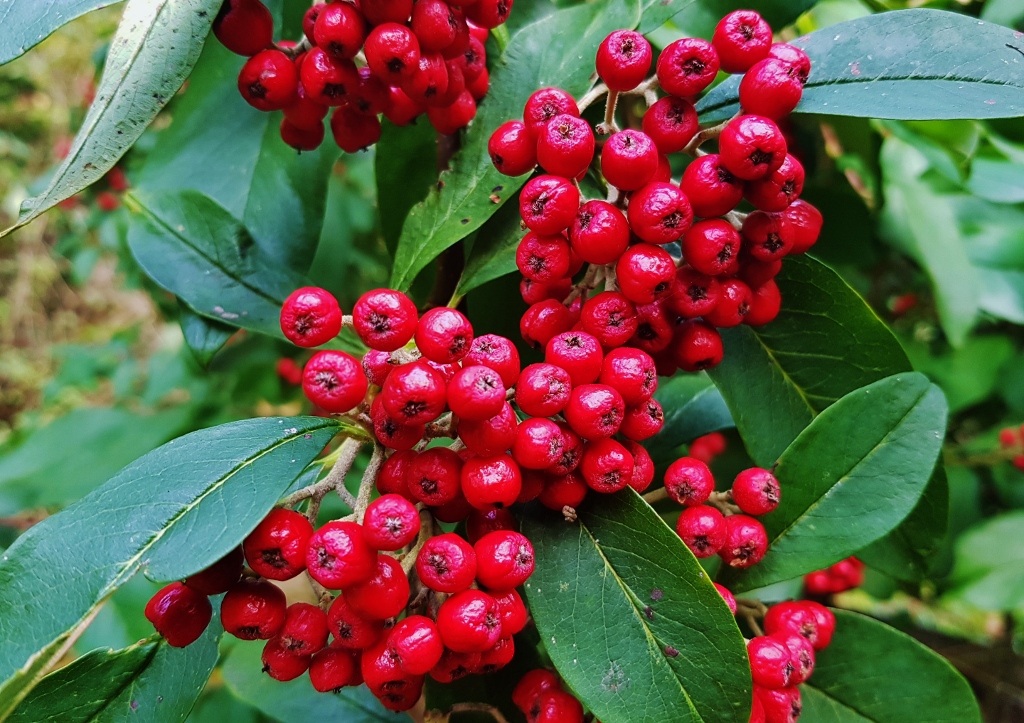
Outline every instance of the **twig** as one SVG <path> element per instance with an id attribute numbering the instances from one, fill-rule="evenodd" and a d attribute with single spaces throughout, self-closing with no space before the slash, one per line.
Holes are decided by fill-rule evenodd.
<path id="1" fill-rule="evenodd" d="M 453 705 L 446 716 L 442 720 L 446 723 L 454 713 L 475 712 L 488 714 L 498 723 L 508 723 L 508 721 L 502 713 L 496 708 L 488 704 L 473 702 L 461 702 Z"/>
<path id="2" fill-rule="evenodd" d="M 737 514 L 741 512 L 740 508 L 731 502 L 732 498 L 730 492 L 712 492 L 706 503 L 718 509 L 726 516 Z"/>
<path id="3" fill-rule="evenodd" d="M 600 82 L 577 101 L 577 105 L 580 112 L 581 113 L 588 107 L 603 96 L 609 92 L 607 86 Z"/>
<path id="4" fill-rule="evenodd" d="M 606 105 L 604 118 L 604 122 L 596 126 L 596 132 L 600 135 L 607 135 L 620 129 L 615 120 L 615 112 L 619 95 L 619 91 L 609 90 L 606 99 Z"/>
<path id="5" fill-rule="evenodd" d="M 363 475 L 354 508 L 355 520 L 361 524 L 373 490 L 379 470 L 384 460 L 384 447 L 378 444 L 374 448 L 372 456 Z"/>
<path id="6" fill-rule="evenodd" d="M 317 511 L 319 508 L 319 503 L 323 496 L 332 489 L 337 489 L 339 495 L 351 508 L 355 501 L 344 487 L 344 479 L 351 468 L 362 444 L 360 440 L 349 438 L 344 441 L 338 451 L 336 460 L 331 470 L 323 480 L 292 493 L 279 502 L 279 506 L 292 507 L 307 499 L 314 499 Z"/>
<path id="7" fill-rule="evenodd" d="M 744 222 L 749 214 L 736 211 L 729 211 L 724 218 L 737 230 L 741 230 Z"/>
<path id="8" fill-rule="evenodd" d="M 585 291 L 589 291 L 597 287 L 601 280 L 601 273 L 604 267 L 591 264 L 588 269 L 583 279 L 578 284 L 574 286 L 570 293 L 563 302 L 564 305 L 568 306 Z"/>
<path id="9" fill-rule="evenodd" d="M 687 146 L 683 149 L 685 153 L 696 156 L 698 148 L 704 143 L 718 137 L 732 119 L 730 119 L 717 125 L 704 129 L 697 133 Z"/>
<path id="10" fill-rule="evenodd" d="M 647 493 L 642 496 L 648 504 L 652 505 L 656 503 L 669 498 L 669 496 L 666 488 L 663 487 Z"/>
<path id="11" fill-rule="evenodd" d="M 419 551 L 427 541 L 431 538 L 433 529 L 433 517 L 431 513 L 428 509 L 421 509 L 419 514 L 421 526 L 418 537 L 413 546 L 402 558 L 401 563 L 404 572 L 408 575 L 415 564 Z"/>
<path id="12" fill-rule="evenodd" d="M 754 615 L 748 610 L 739 613 L 746 621 L 751 630 L 758 636 L 763 636 L 764 632 Z"/>

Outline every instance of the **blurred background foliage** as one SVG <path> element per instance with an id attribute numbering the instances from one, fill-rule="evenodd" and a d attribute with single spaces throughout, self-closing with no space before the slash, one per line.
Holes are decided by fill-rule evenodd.
<path id="1" fill-rule="evenodd" d="M 364 290 L 385 284 L 402 217 L 436 179 L 434 168 L 410 168 L 368 152 L 338 157 L 327 150 L 297 157 L 280 142 L 268 115 L 250 112 L 233 91 L 239 60 L 211 42 L 189 83 L 116 170 L 103 181 L 0 244 L 0 548 L 41 517 L 74 501 L 143 453 L 187 431 L 249 416 L 310 412 L 292 376 L 303 352 L 270 338 L 205 322 L 143 275 L 126 244 L 130 217 L 122 198 L 125 188 L 197 187 L 262 231 L 253 235 L 298 250 L 282 260 L 335 293 L 346 310 Z M 1004 431 L 1024 423 L 1024 121 L 898 122 L 796 115 L 787 131 L 809 174 L 804 196 L 824 211 L 825 231 L 813 254 L 836 269 L 894 330 L 915 366 L 945 389 L 952 412 L 944 456 L 950 484 L 950 532 L 923 582 L 898 581 L 870 569 L 864 587 L 839 597 L 838 604 L 869 612 L 910 630 L 950 658 L 975 685 L 990 720 L 1024 719 L 1024 528 L 1024 449 Z M 116 5 L 78 19 L 0 72 L 0 222 L 9 223 L 66 151 L 88 104 L 121 8 Z M 922 6 L 963 12 L 1024 31 L 1022 0 L 821 0 L 781 34 L 787 38 L 878 11 Z M 149 633 L 141 612 L 152 586 L 140 577 L 117 594 L 77 645 L 79 652 L 101 645 L 123 647 Z M 522 305 L 512 275 L 470 291 L 467 306 L 476 327 L 515 338 Z M 256 721 L 263 715 L 231 695 L 216 674 L 191 719 Z M 651 36 L 661 46 L 683 35 L 708 35 L 716 20 L 692 6 Z M 723 478 L 746 462 L 738 436 L 729 431 L 729 451 L 714 463 Z M 393 136 L 393 151 L 434 142 L 423 123 Z M 274 5 L 286 36 L 295 35 L 303 7 Z M 433 284 L 428 269 L 413 288 L 422 302 Z M 521 1 L 535 18 L 556 4 Z"/>

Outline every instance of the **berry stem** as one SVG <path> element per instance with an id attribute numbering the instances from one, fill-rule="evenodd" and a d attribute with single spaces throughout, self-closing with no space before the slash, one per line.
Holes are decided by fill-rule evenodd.
<path id="1" fill-rule="evenodd" d="M 447 723 L 453 714 L 462 713 L 484 713 L 489 715 L 498 723 L 508 723 L 507 718 L 496 708 L 486 703 L 468 702 L 455 703 L 447 713 L 438 718 L 430 718 L 424 719 L 432 723 Z"/>
<path id="2" fill-rule="evenodd" d="M 605 267 L 591 264 L 581 282 L 577 284 L 563 302 L 563 304 L 568 306 L 579 296 L 586 291 L 589 291 L 597 287 L 601 279 L 601 270 Z"/>
<path id="3" fill-rule="evenodd" d="M 334 488 L 341 499 L 351 510 L 355 508 L 355 499 L 345 486 L 345 479 L 353 464 L 363 443 L 353 439 L 346 439 L 339 448 L 339 455 L 337 461 L 324 481 Z"/>
<path id="4" fill-rule="evenodd" d="M 580 112 L 581 113 L 588 107 L 609 92 L 607 86 L 600 82 L 577 101 L 577 105 Z"/>
<path id="5" fill-rule="evenodd" d="M 726 516 L 739 513 L 741 512 L 740 508 L 731 502 L 731 493 L 727 491 L 725 492 L 712 492 L 706 503 L 718 509 Z"/>
<path id="6" fill-rule="evenodd" d="M 366 509 L 369 503 L 372 492 L 375 486 L 377 476 L 385 458 L 383 445 L 375 444 L 371 458 L 363 475 L 354 508 L 355 518 L 358 523 L 362 524 Z"/>
<path id="7" fill-rule="evenodd" d="M 409 575 L 415 563 L 421 548 L 433 536 L 433 524 L 434 520 L 430 510 L 423 508 L 419 513 L 421 525 L 418 537 L 414 544 L 406 554 L 402 557 L 401 562 L 402 568 L 406 575 Z"/>
<path id="8" fill-rule="evenodd" d="M 619 95 L 619 91 L 609 90 L 606 99 L 604 122 L 597 126 L 596 130 L 599 135 L 607 135 L 620 130 L 615 120 L 615 113 Z"/>
<path id="9" fill-rule="evenodd" d="M 735 211 L 729 211 L 724 217 L 737 231 L 742 229 L 743 224 L 749 214 Z"/>
<path id="10" fill-rule="evenodd" d="M 663 487 L 647 493 L 641 496 L 650 506 L 656 503 L 669 498 L 668 493 L 666 488 Z"/>
<path id="11" fill-rule="evenodd" d="M 690 142 L 682 151 L 693 156 L 697 156 L 700 146 L 704 143 L 708 141 L 719 137 L 724 129 L 732 119 L 730 119 L 714 126 L 709 127 L 698 132 Z"/>
<path id="12" fill-rule="evenodd" d="M 737 613 L 743 617 L 754 634 L 759 637 L 764 635 L 764 632 L 754 615 L 751 611 L 745 609 Z"/>

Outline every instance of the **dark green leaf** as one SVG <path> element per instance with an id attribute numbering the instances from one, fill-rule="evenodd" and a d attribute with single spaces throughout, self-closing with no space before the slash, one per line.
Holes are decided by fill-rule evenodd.
<path id="1" fill-rule="evenodd" d="M 153 580 L 178 580 L 213 563 L 237 545 L 257 524 L 295 477 L 315 458 L 338 430 L 338 422 L 320 417 L 256 418 L 219 426 L 180 437 L 141 458 L 77 503 L 29 529 L 1 556 L 0 569 L 0 717 L 9 712 L 67 650 L 96 613 L 101 602 L 142 567 Z"/>
<path id="2" fill-rule="evenodd" d="M 96 92 L 96 96 L 70 151 L 41 194 L 24 201 L 18 222 L 0 236 L 24 225 L 48 209 L 85 188 L 103 176 L 140 136 L 156 115 L 178 90 L 196 62 L 220 4 L 220 0 L 129 0 L 116 35 L 111 44 L 102 78 Z"/>
<path id="3" fill-rule="evenodd" d="M 748 721 L 751 687 L 744 645 L 734 620 L 706 574 L 678 537 L 636 493 L 629 488 L 612 496 L 592 495 L 579 510 L 579 522 L 567 523 L 561 515 L 540 510 L 524 519 L 524 532 L 534 544 L 537 566 L 525 587 L 530 609 L 549 655 L 570 688 L 605 723 L 659 723 L 665 721 Z"/>
<path id="4" fill-rule="evenodd" d="M 455 293 L 456 297 L 463 296 L 470 291 L 488 282 L 517 270 L 516 251 L 523 234 L 520 225 L 520 216 L 517 204 L 506 204 L 486 222 L 477 234 Z"/>
<path id="5" fill-rule="evenodd" d="M 925 490 L 945 435 L 947 408 L 942 392 L 919 373 L 901 373 L 852 392 L 817 416 L 784 452 L 774 470 L 783 492 L 778 509 L 761 518 L 771 546 L 761 563 L 745 570 L 723 569 L 723 577 L 730 589 L 745 591 L 786 580 L 829 565 L 851 555 L 890 532 L 911 512 Z"/>
<path id="6" fill-rule="evenodd" d="M 657 466 L 671 462 L 674 458 L 674 452 L 679 446 L 705 434 L 734 426 L 731 415 L 719 390 L 703 375 L 678 375 L 672 378 L 659 380 L 659 388 L 654 396 L 663 406 L 665 422 L 662 430 L 643 444 Z"/>
<path id="7" fill-rule="evenodd" d="M 312 686 L 307 676 L 284 683 L 270 680 L 262 670 L 261 654 L 264 642 L 239 642 L 234 645 L 222 669 L 224 679 L 235 695 L 282 723 L 308 723 L 312 721 L 343 721 L 347 723 L 409 722 L 408 715 L 389 712 L 376 700 L 365 686 L 354 688 L 347 687 L 336 693 L 319 693 Z"/>
<path id="8" fill-rule="evenodd" d="M 185 341 L 193 355 L 202 367 L 207 367 L 217 353 L 237 330 L 236 328 L 210 318 L 201 316 L 191 310 L 185 302 L 179 300 L 179 321 Z"/>
<path id="9" fill-rule="evenodd" d="M 409 126 L 399 127 L 386 120 L 382 121 L 382 134 L 374 150 L 378 205 L 382 233 L 388 249 L 393 255 L 397 247 L 403 224 L 411 209 L 424 199 L 437 178 L 436 164 L 432 163 L 437 151 L 437 134 L 424 117 Z"/>
<path id="10" fill-rule="evenodd" d="M 969 684 L 945 659 L 909 636 L 873 619 L 853 612 L 833 610 L 836 617 L 836 630 L 830 646 L 817 654 L 815 670 L 809 682 L 802 687 L 804 710 L 800 720 L 806 723 L 907 723 L 981 723 L 980 711 Z"/>
<path id="11" fill-rule="evenodd" d="M 833 270 L 808 257 L 787 258 L 777 279 L 784 303 L 776 321 L 759 328 L 741 327 L 724 331 L 725 355 L 722 364 L 708 372 L 725 399 L 753 461 L 768 468 L 820 411 L 855 389 L 911 367 L 896 338 L 865 302 Z"/>
<path id="12" fill-rule="evenodd" d="M 405 221 L 398 244 L 390 285 L 401 290 L 408 289 L 418 273 L 443 251 L 482 226 L 526 181 L 528 177 L 509 178 L 494 170 L 486 151 L 489 136 L 502 123 L 511 118 L 521 117 L 523 104 L 536 89 L 553 84 L 577 96 L 588 89 L 593 68 L 590 62 L 581 62 L 581 58 L 593 58 L 599 44 L 612 30 L 636 26 L 639 19 L 639 0 L 603 0 L 592 4 L 564 8 L 516 33 L 502 56 L 494 61 L 491 77 L 491 87 L 502 90 L 489 96 L 463 139 L 463 147 L 454 157 L 449 171 L 442 173 L 438 186 L 432 189 L 425 200 L 413 207 Z"/>
<path id="13" fill-rule="evenodd" d="M 164 288 L 176 294 L 198 313 L 229 324 L 281 337 L 279 317 L 282 303 L 291 292 L 305 284 L 304 278 L 277 263 L 262 251 L 242 224 L 216 202 L 196 191 L 186 190 L 178 192 L 140 192 L 130 195 L 134 212 L 128 235 L 128 244 L 136 260 L 151 278 Z"/>
<path id="14" fill-rule="evenodd" d="M 905 120 L 1009 118 L 1024 115 L 1024 45 L 1012 30 L 957 13 L 920 8 L 875 14 L 822 29 L 791 41 L 811 57 L 813 69 L 796 112 Z M 740 76 L 733 76 L 711 91 L 697 106 L 704 121 L 723 120 L 735 114 Z"/>
<path id="15" fill-rule="evenodd" d="M 8 62 L 19 56 L 37 44 L 66 23 L 93 10 L 114 4 L 114 0 L 51 0 L 41 3 L 37 0 L 9 0 L 0 11 L 0 27 L 4 28 L 0 34 L 0 65 Z"/>
<path id="16" fill-rule="evenodd" d="M 669 20 L 687 36 L 710 39 L 717 24 L 723 16 L 735 10 L 753 7 L 749 0 L 686 0 L 682 2 L 666 0 L 645 0 L 639 32 L 646 33 L 653 31 Z M 818 0 L 761 0 L 754 7 L 777 31 L 795 21 L 802 13 L 816 4 Z"/>

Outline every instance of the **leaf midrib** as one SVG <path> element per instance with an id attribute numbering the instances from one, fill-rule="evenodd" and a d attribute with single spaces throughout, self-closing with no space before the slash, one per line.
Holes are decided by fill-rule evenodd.
<path id="1" fill-rule="evenodd" d="M 876 719 L 866 715 L 857 709 L 850 706 L 826 692 L 822 689 L 817 687 L 810 683 L 804 683 L 805 687 L 813 688 L 817 692 L 829 699 L 842 708 L 851 712 L 860 718 L 871 723 L 885 723 Z"/>

